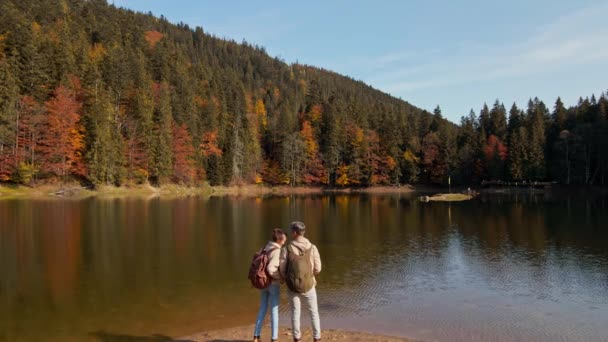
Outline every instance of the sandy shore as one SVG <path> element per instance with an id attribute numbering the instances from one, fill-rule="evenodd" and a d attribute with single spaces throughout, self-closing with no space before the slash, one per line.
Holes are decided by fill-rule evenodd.
<path id="1" fill-rule="evenodd" d="M 179 339 L 176 341 L 184 342 L 188 341 L 193 342 L 248 342 L 252 341 L 253 326 L 244 326 L 235 328 L 201 333 Z M 360 332 L 355 332 L 336 330 L 323 330 L 322 341 L 328 341 L 361 342 L 365 341 L 376 342 L 409 342 L 414 341 L 409 339 L 379 335 Z M 279 341 L 291 342 L 293 339 L 290 329 L 285 328 L 281 328 L 279 335 Z M 262 332 L 261 341 L 270 341 L 269 327 L 265 326 Z M 312 341 L 312 337 L 310 329 L 304 331 L 302 341 Z"/>

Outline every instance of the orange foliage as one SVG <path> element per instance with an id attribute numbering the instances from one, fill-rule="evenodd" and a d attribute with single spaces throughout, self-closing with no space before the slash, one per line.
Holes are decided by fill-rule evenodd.
<path id="1" fill-rule="evenodd" d="M 397 164 L 393 157 L 389 156 L 387 156 L 384 162 L 386 166 L 389 171 L 393 171 L 397 166 Z"/>
<path id="2" fill-rule="evenodd" d="M 273 160 L 265 160 L 263 164 L 262 173 L 261 175 L 263 180 L 268 184 L 275 185 L 284 184 L 286 177 L 285 173 L 281 169 L 279 163 Z"/>
<path id="3" fill-rule="evenodd" d="M 222 150 L 218 146 L 217 140 L 218 136 L 217 130 L 207 132 L 203 134 L 202 142 L 200 145 L 200 147 L 204 156 L 207 157 L 214 155 L 217 156 L 222 156 Z"/>
<path id="4" fill-rule="evenodd" d="M 313 158 L 317 155 L 318 151 L 318 144 L 315 139 L 311 124 L 307 121 L 302 122 L 302 129 L 300 133 L 305 143 L 306 147 L 306 151 L 309 158 Z"/>
<path id="5" fill-rule="evenodd" d="M 4 55 L 5 45 L 4 41 L 6 40 L 6 35 L 0 35 L 0 61 L 4 58 L 5 54 Z"/>
<path id="6" fill-rule="evenodd" d="M 83 128 L 80 123 L 80 112 L 83 105 L 76 100 L 72 92 L 63 86 L 60 86 L 55 90 L 54 97 L 45 103 L 47 114 L 46 130 L 43 132 L 41 140 L 41 150 L 43 161 L 42 167 L 45 171 L 56 175 L 62 177 L 72 174 L 83 176 L 86 172 L 83 161 L 82 154 L 84 147 L 84 139 Z"/>
<path id="7" fill-rule="evenodd" d="M 328 180 L 327 172 L 323 166 L 319 153 L 319 147 L 314 135 L 311 123 L 305 120 L 302 124 L 302 130 L 299 132 L 305 144 L 306 148 L 306 156 L 304 173 L 302 179 L 305 184 L 327 184 Z"/>
<path id="8" fill-rule="evenodd" d="M 315 105 L 313 106 L 312 106 L 309 112 L 309 115 L 313 123 L 314 122 L 318 122 L 321 118 L 323 112 L 323 108 L 322 105 Z"/>
<path id="9" fill-rule="evenodd" d="M 176 182 L 182 182 L 188 184 L 194 180 L 195 174 L 195 169 L 193 159 L 194 153 L 194 149 L 192 145 L 192 139 L 185 125 L 178 126 L 174 122 L 173 127 L 172 153 L 173 151 L 173 180 Z"/>
<path id="10" fill-rule="evenodd" d="M 157 44 L 164 36 L 162 33 L 154 30 L 150 30 L 145 32 L 145 39 L 148 43 L 150 47 L 150 48 L 154 48 Z"/>
<path id="11" fill-rule="evenodd" d="M 246 112 L 249 113 L 254 113 L 254 110 L 253 97 L 249 91 L 245 91 L 244 95 Z"/>
<path id="12" fill-rule="evenodd" d="M 8 146 L 4 145 L 0 151 L 0 181 L 9 181 L 14 170 L 14 157 L 11 152 L 10 148 Z"/>
<path id="13" fill-rule="evenodd" d="M 203 108 L 207 106 L 208 102 L 200 97 L 201 96 L 196 95 L 194 98 L 194 101 L 196 105 L 200 108 Z"/>
<path id="14" fill-rule="evenodd" d="M 502 143 L 498 137 L 494 135 L 490 135 L 484 148 L 484 154 L 487 160 L 491 160 L 497 157 L 502 161 L 506 160 L 508 153 L 507 147 Z"/>

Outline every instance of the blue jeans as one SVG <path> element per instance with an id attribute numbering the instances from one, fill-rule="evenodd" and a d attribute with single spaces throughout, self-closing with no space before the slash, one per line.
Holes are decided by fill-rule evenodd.
<path id="1" fill-rule="evenodd" d="M 262 327 L 267 311 L 268 305 L 270 305 L 271 311 L 271 323 L 272 339 L 274 340 L 278 339 L 279 319 L 280 284 L 272 284 L 267 288 L 260 291 L 260 306 L 255 325 L 254 336 L 260 336 Z"/>

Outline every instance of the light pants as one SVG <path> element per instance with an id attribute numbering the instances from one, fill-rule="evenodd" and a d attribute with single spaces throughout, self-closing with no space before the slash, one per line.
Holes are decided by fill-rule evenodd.
<path id="1" fill-rule="evenodd" d="M 270 337 L 274 340 L 278 340 L 279 318 L 279 311 L 280 289 L 280 284 L 276 284 L 272 283 L 267 289 L 260 290 L 260 306 L 255 325 L 254 336 L 260 336 L 262 327 L 267 311 L 268 305 L 270 305 L 271 311 L 271 330 L 272 336 Z"/>
<path id="2" fill-rule="evenodd" d="M 321 339 L 321 331 L 319 313 L 317 299 L 316 288 L 314 287 L 306 293 L 301 294 L 290 291 L 289 292 L 290 303 L 292 315 L 292 323 L 293 337 L 297 339 L 301 338 L 300 322 L 301 312 L 301 301 L 305 302 L 309 312 L 312 325 L 314 339 Z"/>

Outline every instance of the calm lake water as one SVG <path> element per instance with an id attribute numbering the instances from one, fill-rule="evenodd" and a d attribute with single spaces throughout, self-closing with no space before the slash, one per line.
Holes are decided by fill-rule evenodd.
<path id="1" fill-rule="evenodd" d="M 434 341 L 608 341 L 608 199 L 587 199 L 524 194 L 483 196 L 472 201 L 459 203 L 420 203 L 414 195 L 344 195 L 258 198 L 105 199 L 67 200 L 0 200 L 0 341 L 156 341 L 154 334 L 180 336 L 210 329 L 252 324 L 257 307 L 257 292 L 249 287 L 246 275 L 252 254 L 266 242 L 270 228 L 284 227 L 295 218 L 306 222 L 310 239 L 318 246 L 324 263 L 318 289 L 324 327 L 364 330 Z"/>

